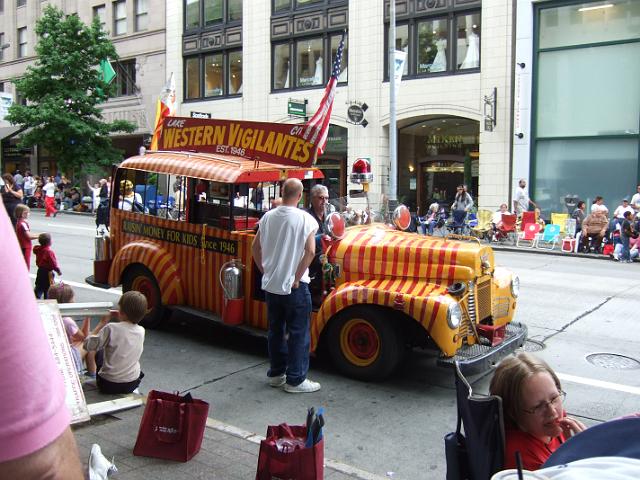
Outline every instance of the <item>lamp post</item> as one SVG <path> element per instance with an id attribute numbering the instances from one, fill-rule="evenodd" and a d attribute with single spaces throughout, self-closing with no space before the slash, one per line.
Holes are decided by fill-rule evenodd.
<path id="1" fill-rule="evenodd" d="M 396 28 L 395 16 L 396 10 L 395 0 L 389 0 L 390 9 L 389 14 L 390 18 L 389 37 L 388 43 L 389 47 L 388 55 L 389 55 L 388 63 L 389 69 L 390 94 L 389 153 L 390 164 L 389 175 L 389 187 L 388 196 L 391 207 L 395 207 L 397 200 L 397 140 L 396 117 L 396 99 L 395 64 L 395 50 Z"/>

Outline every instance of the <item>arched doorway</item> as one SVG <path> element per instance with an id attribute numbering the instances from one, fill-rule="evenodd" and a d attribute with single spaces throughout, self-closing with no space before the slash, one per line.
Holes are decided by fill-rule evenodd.
<path id="1" fill-rule="evenodd" d="M 429 204 L 435 200 L 447 204 L 453 203 L 457 185 L 466 183 L 471 194 L 476 198 L 478 189 L 479 141 L 479 122 L 466 118 L 451 116 L 428 117 L 399 129 L 398 154 L 398 197 L 413 209 L 419 206 L 421 212 L 425 212 Z"/>

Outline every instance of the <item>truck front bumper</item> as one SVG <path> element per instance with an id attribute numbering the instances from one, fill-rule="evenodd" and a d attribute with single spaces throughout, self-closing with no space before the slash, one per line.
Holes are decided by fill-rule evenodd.
<path id="1" fill-rule="evenodd" d="M 510 322 L 506 327 L 505 339 L 500 344 L 493 347 L 478 344 L 465 346 L 459 349 L 456 355 L 451 357 L 440 357 L 438 360 L 438 366 L 451 367 L 457 362 L 463 375 L 472 375 L 482 373 L 488 370 L 506 356 L 510 354 L 523 345 L 526 339 L 528 330 L 526 325 L 515 322 Z"/>

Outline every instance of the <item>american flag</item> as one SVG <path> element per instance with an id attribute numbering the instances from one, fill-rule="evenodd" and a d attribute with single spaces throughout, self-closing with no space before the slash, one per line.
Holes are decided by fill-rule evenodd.
<path id="1" fill-rule="evenodd" d="M 318 155 L 322 154 L 326 145 L 329 125 L 338 77 L 341 71 L 341 67 L 342 55 L 345 41 L 346 31 L 344 31 L 341 38 L 333 65 L 330 79 L 325 89 L 323 97 L 316 112 L 307 124 L 303 138 L 318 146 Z"/>

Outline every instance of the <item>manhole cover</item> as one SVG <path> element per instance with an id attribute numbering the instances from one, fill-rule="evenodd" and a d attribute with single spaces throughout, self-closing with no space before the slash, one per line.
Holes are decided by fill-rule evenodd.
<path id="1" fill-rule="evenodd" d="M 633 358 L 622 355 L 610 353 L 594 353 L 586 356 L 587 361 L 594 365 L 604 368 L 611 369 L 625 370 L 636 369 L 640 369 L 640 361 Z"/>
<path id="2" fill-rule="evenodd" d="M 544 343 L 539 341 L 528 339 L 524 342 L 523 348 L 525 352 L 535 352 L 543 350 L 545 347 Z"/>

